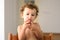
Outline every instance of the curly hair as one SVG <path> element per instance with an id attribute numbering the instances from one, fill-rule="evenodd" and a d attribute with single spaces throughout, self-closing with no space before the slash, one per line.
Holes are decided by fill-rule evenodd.
<path id="1" fill-rule="evenodd" d="M 27 3 L 25 4 L 21 7 L 20 12 L 23 12 L 25 8 L 26 7 L 32 9 L 36 9 L 36 14 L 37 16 L 39 11 L 38 8 L 35 4 Z"/>

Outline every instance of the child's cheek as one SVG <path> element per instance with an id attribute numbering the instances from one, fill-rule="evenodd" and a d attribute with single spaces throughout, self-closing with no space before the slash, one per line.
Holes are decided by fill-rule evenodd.
<path id="1" fill-rule="evenodd" d="M 28 19 L 29 18 L 25 16 L 24 19 L 24 21 L 27 21 Z"/>

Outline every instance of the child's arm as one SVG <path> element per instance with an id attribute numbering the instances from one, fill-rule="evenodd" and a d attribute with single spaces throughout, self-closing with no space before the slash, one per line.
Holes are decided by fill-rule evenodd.
<path id="1" fill-rule="evenodd" d="M 25 34 L 25 31 L 24 30 L 26 29 L 22 28 L 20 27 L 22 26 L 18 26 L 17 30 L 18 32 L 18 39 L 21 40 L 25 39 L 25 35 L 24 37 Z"/>
<path id="2" fill-rule="evenodd" d="M 24 24 L 20 26 L 19 25 L 17 29 L 18 33 L 18 36 L 19 40 L 25 40 L 25 32 L 28 27 L 29 29 L 30 24 Z"/>
<path id="3" fill-rule="evenodd" d="M 43 38 L 43 33 L 41 29 L 39 24 L 35 24 L 35 28 L 34 26 L 35 30 L 34 32 L 36 37 L 40 40 L 44 39 Z"/>

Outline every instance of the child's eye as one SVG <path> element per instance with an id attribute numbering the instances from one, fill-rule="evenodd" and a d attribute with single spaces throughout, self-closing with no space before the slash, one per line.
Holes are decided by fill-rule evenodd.
<path id="1" fill-rule="evenodd" d="M 34 14 L 31 15 L 34 16 Z"/>
<path id="2" fill-rule="evenodd" d="M 27 15 L 29 15 L 28 12 Z"/>

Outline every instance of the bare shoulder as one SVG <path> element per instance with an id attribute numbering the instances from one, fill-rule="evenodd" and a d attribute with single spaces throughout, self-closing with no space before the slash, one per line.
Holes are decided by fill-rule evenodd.
<path id="1" fill-rule="evenodd" d="M 34 23 L 35 26 L 37 30 L 40 30 L 38 31 L 42 32 L 42 29 L 39 23 Z"/>
<path id="2" fill-rule="evenodd" d="M 40 27 L 39 23 L 34 23 L 35 26 Z"/>
<path id="3" fill-rule="evenodd" d="M 38 29 L 42 29 L 41 28 L 39 23 L 34 23 L 34 24 Z"/>
<path id="4" fill-rule="evenodd" d="M 17 30 L 17 31 L 22 29 L 22 25 L 18 25 Z"/>

